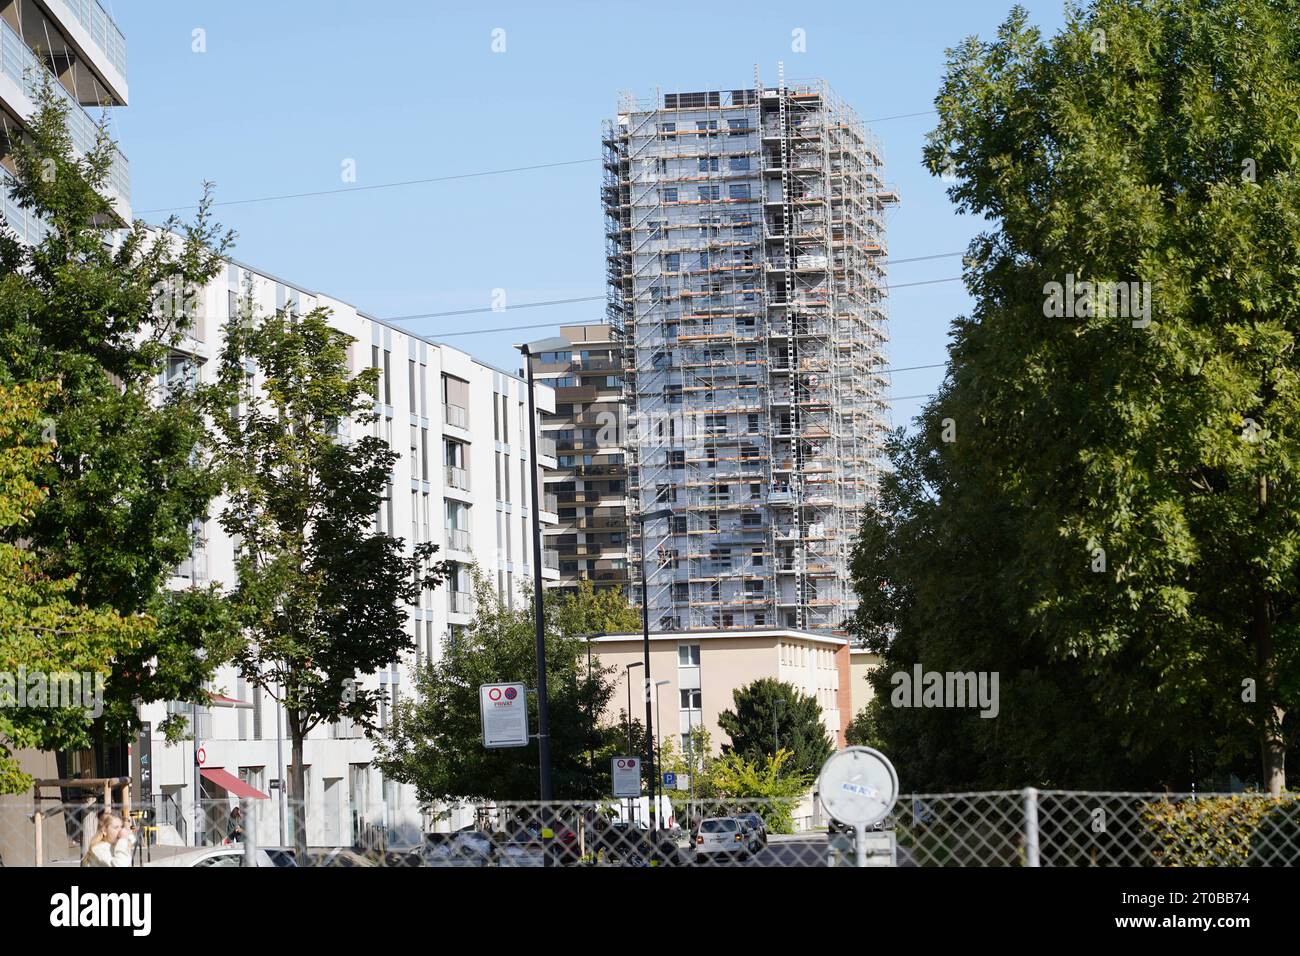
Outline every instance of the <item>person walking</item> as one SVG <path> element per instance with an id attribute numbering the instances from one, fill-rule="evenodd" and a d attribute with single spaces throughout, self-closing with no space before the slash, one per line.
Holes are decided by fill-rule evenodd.
<path id="1" fill-rule="evenodd" d="M 116 811 L 107 810 L 100 813 L 98 828 L 81 863 L 82 867 L 131 867 L 132 848 L 135 842 L 134 828 L 126 823 L 122 815 Z"/>

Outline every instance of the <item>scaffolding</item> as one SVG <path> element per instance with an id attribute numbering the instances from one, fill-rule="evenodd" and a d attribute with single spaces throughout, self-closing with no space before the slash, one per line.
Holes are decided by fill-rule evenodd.
<path id="1" fill-rule="evenodd" d="M 651 624 L 660 629 L 787 627 L 842 630 L 856 603 L 848 574 L 850 551 L 862 508 L 875 493 L 883 435 L 886 300 L 884 211 L 898 199 L 884 184 L 881 147 L 823 81 L 786 83 L 782 70 L 775 88 L 764 87 L 756 71 L 753 89 L 658 94 L 647 102 L 626 95 L 603 131 L 609 322 L 623 330 L 630 505 L 639 513 L 671 508 L 673 519 L 647 527 L 644 542 L 631 523 L 632 560 L 646 553 Z"/>

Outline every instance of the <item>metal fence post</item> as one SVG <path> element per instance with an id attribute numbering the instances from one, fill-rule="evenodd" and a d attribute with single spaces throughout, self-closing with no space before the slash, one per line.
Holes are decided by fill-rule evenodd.
<path id="1" fill-rule="evenodd" d="M 257 817 L 257 807 L 252 799 L 245 797 L 240 800 L 243 829 L 242 839 L 244 852 L 243 861 L 243 867 L 256 867 L 258 846 L 257 833 L 257 828 L 259 821 Z"/>
<path id="2" fill-rule="evenodd" d="M 1031 787 L 1023 790 L 1024 802 L 1024 821 L 1025 863 L 1026 867 L 1040 867 L 1038 812 L 1038 791 Z"/>

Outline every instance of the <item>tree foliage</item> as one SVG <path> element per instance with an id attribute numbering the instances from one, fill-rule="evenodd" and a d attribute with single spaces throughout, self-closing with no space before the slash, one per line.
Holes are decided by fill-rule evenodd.
<path id="1" fill-rule="evenodd" d="M 391 778 L 415 785 L 423 802 L 465 799 L 537 800 L 540 792 L 537 747 L 490 749 L 483 747 L 479 697 L 481 684 L 520 681 L 532 689 L 537 683 L 535 629 L 531 596 L 510 608 L 483 574 L 474 572 L 475 616 L 469 627 L 448 637 L 439 660 L 420 669 L 414 695 L 400 703 L 388 733 L 379 741 L 382 771 Z M 626 726 L 622 720 L 605 726 L 600 721 L 615 692 L 614 670 L 594 658 L 588 671 L 588 634 L 624 629 L 631 611 L 619 595 L 586 589 L 557 600 L 546 596 L 546 653 L 553 791 L 556 799 L 592 799 L 606 796 L 610 789 L 609 759 L 626 750 Z M 633 720 L 634 743 L 644 752 L 644 726 Z M 537 730 L 536 697 L 529 693 L 530 730 Z"/>
<path id="2" fill-rule="evenodd" d="M 730 743 L 722 745 L 724 753 L 734 753 L 750 761 L 775 756 L 781 749 L 789 752 L 782 764 L 790 772 L 814 777 L 834 749 L 824 723 L 821 709 L 815 698 L 802 693 L 791 684 L 770 678 L 762 678 L 732 691 L 735 710 L 723 710 L 718 717 L 719 726 L 730 736 Z"/>
<path id="3" fill-rule="evenodd" d="M 134 651 L 152 635 L 156 623 L 146 615 L 124 616 L 111 609 L 86 608 L 75 603 L 75 580 L 48 578 L 32 551 L 0 539 L 0 676 L 0 779 L 0 793 L 18 793 L 31 787 L 31 777 L 19 769 L 13 751 L 28 748 L 52 750 L 87 746 L 90 742 L 90 715 L 79 707 L 28 706 L 16 683 L 35 673 L 108 675 L 115 657 Z M 0 532 L 22 534 L 46 495 L 35 480 L 55 448 L 42 434 L 46 405 L 55 390 L 54 386 L 0 386 Z"/>
<path id="4" fill-rule="evenodd" d="M 783 747 L 774 753 L 748 759 L 736 752 L 727 753 L 710 763 L 697 788 L 697 795 L 704 803 L 703 813 L 715 816 L 722 813 L 759 812 L 772 833 L 789 833 L 793 831 L 793 812 L 800 799 L 809 794 L 815 777 L 794 767 L 794 754 Z"/>
<path id="5" fill-rule="evenodd" d="M 361 687 L 356 680 L 399 661 L 414 646 L 407 630 L 408 607 L 444 578 L 444 565 L 433 561 L 436 545 L 416 544 L 407 555 L 404 542 L 374 527 L 397 456 L 380 437 L 366 433 L 373 421 L 374 368 L 352 376 L 348 367 L 349 335 L 329 326 L 326 310 L 257 316 L 248 297 L 227 326 L 217 385 L 204 395 L 217 428 L 216 460 L 227 498 L 220 522 L 237 545 L 232 603 L 245 639 L 235 658 L 244 677 L 284 704 L 293 750 L 294 801 L 303 799 L 303 740 L 315 726 L 345 718 L 373 730 L 382 690 Z M 295 839 L 300 848 L 305 844 L 305 816 L 297 813 Z"/>
<path id="6" fill-rule="evenodd" d="M 970 246 L 966 276 L 975 312 L 953 322 L 947 380 L 909 433 L 893 436 L 879 511 L 868 516 L 855 552 L 854 573 L 862 603 L 855 628 L 886 660 L 875 676 L 874 727 L 910 788 L 1024 786 L 1185 788 L 1238 774 L 1280 788 L 1284 745 L 1294 749 L 1294 709 L 1300 689 L 1300 522 L 1297 443 L 1300 238 L 1300 17 L 1294 2 L 1099 1 L 1069 11 L 1063 32 L 1045 40 L 1017 7 L 990 43 L 971 38 L 951 51 L 925 158 L 961 212 L 984 216 L 991 225 Z M 891 708 L 888 677 L 919 662 L 928 670 L 1000 672 L 1001 716 L 983 721 L 972 711 Z M 1063 313 L 1057 292 L 1071 282 L 1130 282 L 1146 308 L 1095 307 L 1082 295 Z"/>
<path id="7" fill-rule="evenodd" d="M 228 632 L 207 630 L 221 619 L 215 593 L 191 592 L 177 608 L 167 590 L 168 576 L 191 553 L 196 523 L 203 520 L 217 485 L 204 459 L 205 423 L 192 389 L 162 387 L 159 378 L 173 349 L 194 329 L 199 304 L 193 293 L 215 274 L 231 237 L 212 223 L 207 192 L 190 224 L 171 218 L 157 231 L 139 222 L 122 226 L 104 193 L 116 148 L 102 129 L 97 145 L 82 157 L 73 152 L 66 105 L 46 81 L 24 136 L 11 142 L 15 172 L 10 199 L 48 225 L 48 234 L 33 246 L 22 242 L 6 228 L 0 231 L 0 384 L 55 383 L 42 411 L 44 428 L 57 439 L 32 478 L 45 491 L 22 526 L 8 525 L 3 540 L 21 544 L 51 579 L 66 582 L 69 601 L 129 618 L 150 614 L 157 625 L 138 634 L 134 647 L 115 655 L 106 688 L 106 710 L 98 731 L 113 736 L 135 722 L 136 703 L 196 697 L 228 648 Z"/>

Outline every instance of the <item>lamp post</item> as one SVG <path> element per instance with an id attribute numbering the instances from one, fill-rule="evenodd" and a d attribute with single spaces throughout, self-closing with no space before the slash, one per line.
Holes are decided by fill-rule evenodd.
<path id="1" fill-rule="evenodd" d="M 627 686 L 628 703 L 626 712 L 627 718 L 627 752 L 629 756 L 633 753 L 633 746 L 631 726 L 631 687 L 630 670 L 634 668 L 643 666 L 643 662 L 635 662 L 625 666 L 625 671 Z M 630 825 L 633 822 L 632 801 L 629 797 L 629 810 L 628 821 Z"/>
<path id="2" fill-rule="evenodd" d="M 643 631 L 643 660 L 645 671 L 645 697 L 647 732 L 647 752 L 651 781 L 650 830 L 657 830 L 657 820 L 658 778 L 653 743 L 653 726 L 652 707 L 649 690 L 651 686 L 650 647 L 650 639 L 646 559 L 645 522 L 661 518 L 670 518 L 674 515 L 671 509 L 661 509 L 635 516 L 639 526 L 641 549 L 640 572 L 641 584 Z"/>
<path id="3" fill-rule="evenodd" d="M 546 670 L 542 562 L 542 542 L 540 520 L 540 499 L 538 482 L 537 419 L 535 404 L 535 389 L 532 356 L 545 352 L 571 350 L 572 344 L 566 339 L 555 337 L 517 346 L 522 353 L 527 378 L 531 483 L 531 520 L 533 543 L 534 611 L 537 675 L 539 769 L 541 802 L 546 806 L 552 798 L 551 763 L 549 729 L 549 706 Z"/>
<path id="4" fill-rule="evenodd" d="M 655 690 L 655 701 L 656 731 L 655 743 L 657 758 L 662 765 L 662 746 L 661 739 L 663 722 L 662 722 L 661 701 L 658 688 L 670 684 L 670 680 L 660 680 L 654 682 Z"/>
<path id="5" fill-rule="evenodd" d="M 625 666 L 627 685 L 628 704 L 626 713 L 627 717 L 627 752 L 630 756 L 633 752 L 633 747 L 631 727 L 631 692 L 630 669 L 643 666 L 643 662 L 635 662 Z"/>

